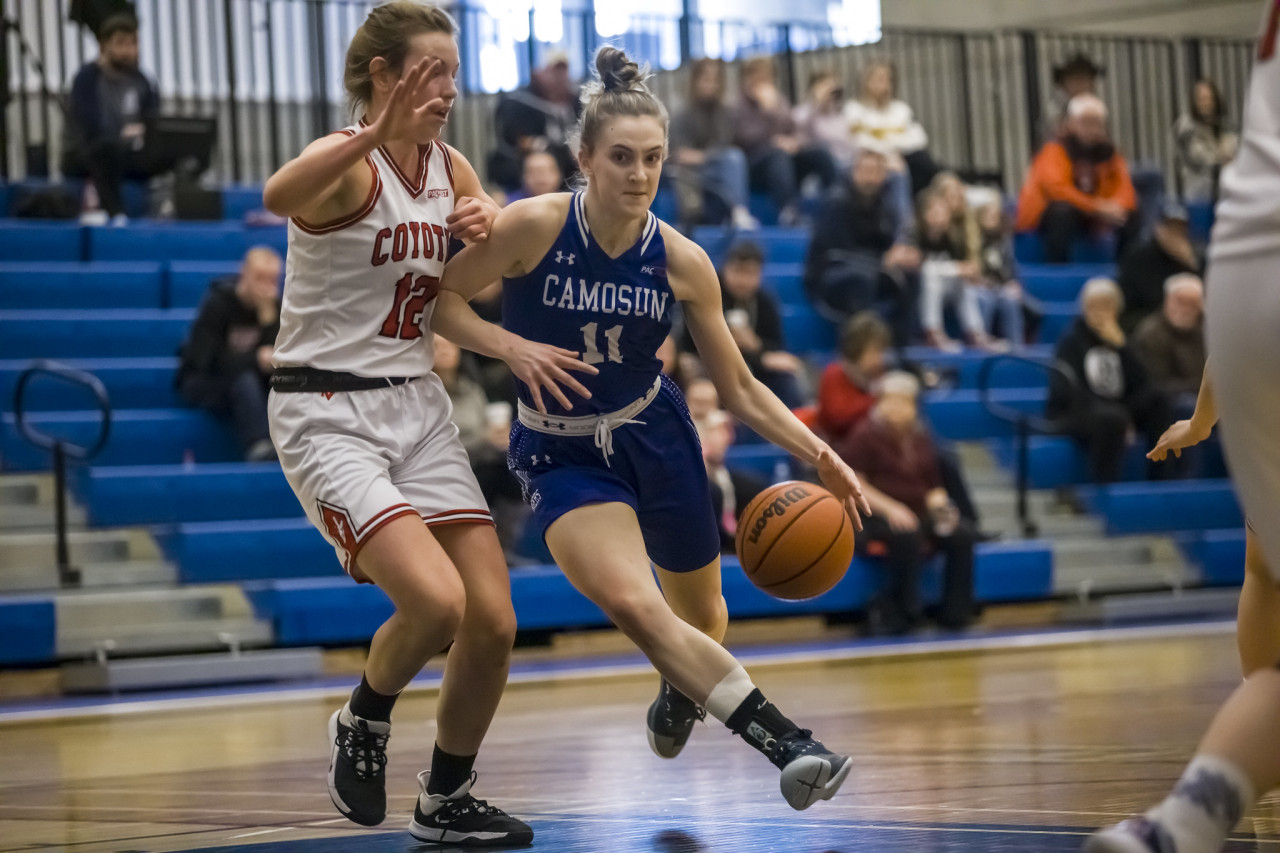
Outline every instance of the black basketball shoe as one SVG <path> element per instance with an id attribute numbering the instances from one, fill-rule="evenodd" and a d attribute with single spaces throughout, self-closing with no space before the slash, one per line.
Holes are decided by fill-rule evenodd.
<path id="1" fill-rule="evenodd" d="M 705 719 L 706 711 L 662 678 L 658 696 L 649 708 L 647 716 L 648 739 L 653 752 L 662 758 L 674 758 L 680 753 L 690 737 L 695 722 Z"/>
<path id="2" fill-rule="evenodd" d="M 797 729 L 778 738 L 767 753 L 770 761 L 781 770 L 780 788 L 785 799 L 795 810 L 803 810 L 819 800 L 830 799 L 838 790 L 851 770 L 852 763 L 850 757 L 832 753 L 821 743 L 813 738 L 811 730 Z"/>
<path id="3" fill-rule="evenodd" d="M 361 825 L 372 826 L 380 824 L 386 815 L 385 770 L 387 761 L 386 746 L 389 737 L 390 723 L 365 720 L 352 714 L 347 704 L 333 714 L 329 722 L 329 737 L 332 744 L 331 762 L 328 773 L 328 785 L 331 798 L 338 810 L 351 820 Z"/>
<path id="4" fill-rule="evenodd" d="M 409 831 L 417 840 L 469 847 L 500 846 L 509 847 L 530 845 L 533 839 L 533 830 L 529 825 L 470 795 L 470 790 L 476 779 L 475 773 L 449 796 L 426 793 L 429 771 L 422 771 L 418 777 L 422 792 L 418 798 Z"/>

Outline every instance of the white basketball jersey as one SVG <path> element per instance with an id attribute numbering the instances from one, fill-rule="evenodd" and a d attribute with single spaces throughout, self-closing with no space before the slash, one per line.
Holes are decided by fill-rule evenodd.
<path id="1" fill-rule="evenodd" d="M 303 366 L 370 377 L 421 376 L 432 370 L 433 354 L 429 323 L 447 255 L 449 235 L 444 222 L 454 207 L 452 164 L 446 146 L 437 141 L 419 148 L 418 176 L 406 176 L 382 146 L 365 158 L 373 177 L 370 193 L 360 210 L 340 220 L 315 225 L 292 218 L 288 225 L 288 248 L 280 327 L 273 360 L 276 366 Z M 354 136 L 358 128 L 350 127 L 340 131 Z"/>
<path id="2" fill-rule="evenodd" d="M 1262 33 L 1250 82 L 1239 151 L 1235 159 L 1224 169 L 1210 251 L 1211 258 L 1280 253 L 1280 45 L 1277 40 L 1280 23 L 1280 0 L 1267 0 Z"/>

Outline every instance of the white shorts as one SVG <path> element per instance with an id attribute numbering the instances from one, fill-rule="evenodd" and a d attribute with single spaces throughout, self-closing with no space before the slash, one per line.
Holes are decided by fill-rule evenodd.
<path id="1" fill-rule="evenodd" d="M 1280 583 L 1280 524 L 1275 523 L 1280 513 L 1280 315 L 1280 255 L 1215 258 L 1208 272 L 1206 316 L 1211 378 L 1220 419 L 1220 429 L 1232 476 L 1244 509 L 1261 544 L 1273 577 Z"/>
<path id="2" fill-rule="evenodd" d="M 431 374 L 398 386 L 349 392 L 271 392 L 269 403 L 270 432 L 285 475 L 311 521 L 334 547 L 345 570 L 358 582 L 370 582 L 357 566 L 358 552 L 376 531 L 396 517 L 418 515 L 429 525 L 466 522 L 494 523 L 453 423 L 451 403 L 438 376 Z"/>

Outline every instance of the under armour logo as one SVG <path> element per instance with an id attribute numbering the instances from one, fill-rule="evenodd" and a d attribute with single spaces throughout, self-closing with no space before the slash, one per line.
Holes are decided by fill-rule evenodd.
<path id="1" fill-rule="evenodd" d="M 575 253 L 570 253 L 566 255 L 561 251 L 557 249 L 556 262 L 559 263 L 567 263 L 569 266 L 574 264 Z"/>
<path id="2" fill-rule="evenodd" d="M 566 430 L 566 425 L 562 422 L 556 422 L 545 419 L 542 422 L 542 426 L 546 429 L 556 429 L 562 431 Z"/>

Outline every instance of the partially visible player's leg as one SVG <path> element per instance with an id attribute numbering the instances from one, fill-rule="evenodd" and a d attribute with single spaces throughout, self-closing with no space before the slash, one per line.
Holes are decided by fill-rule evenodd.
<path id="1" fill-rule="evenodd" d="M 1246 535 L 1245 577 L 1240 594 L 1238 609 L 1237 641 L 1244 677 L 1249 678 L 1256 672 L 1270 667 L 1280 659 L 1280 586 L 1271 573 L 1256 535 L 1250 527 Z"/>
<path id="2" fill-rule="evenodd" d="M 690 572 L 672 572 L 656 566 L 656 573 L 665 597 L 672 611 L 679 617 L 717 642 L 723 642 L 728 622 L 727 608 L 721 590 L 720 560 L 717 558 L 706 566 Z M 646 724 L 651 748 L 659 757 L 672 758 L 678 755 L 686 744 L 696 722 L 706 717 L 704 709 L 661 677 L 658 696 L 648 709 Z"/>
<path id="3" fill-rule="evenodd" d="M 463 845 L 515 845 L 531 843 L 533 835 L 531 827 L 469 794 L 475 778 L 472 768 L 506 684 L 516 623 L 511 601 L 508 568 L 494 528 L 490 523 L 460 523 L 435 526 L 431 529 L 456 567 L 466 591 L 466 606 L 446 662 L 437 711 L 437 733 L 430 769 L 418 775 L 422 788 L 409 829 L 420 840 Z"/>
<path id="4" fill-rule="evenodd" d="M 782 770 L 782 791 L 789 804 L 800 810 L 835 793 L 852 767 L 849 757 L 833 754 L 767 702 L 745 671 L 720 644 L 675 615 L 653 581 L 643 537 L 633 509 L 624 503 L 596 503 L 572 509 L 547 528 L 546 541 L 555 559 L 573 585 L 597 605 L 641 649 L 664 677 L 767 757 Z"/>

